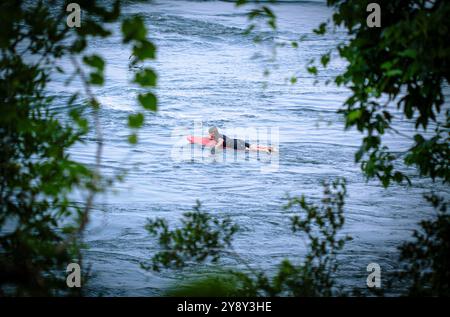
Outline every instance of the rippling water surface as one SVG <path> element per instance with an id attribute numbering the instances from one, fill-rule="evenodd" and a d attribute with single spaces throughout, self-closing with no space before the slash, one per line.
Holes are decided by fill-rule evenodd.
<path id="1" fill-rule="evenodd" d="M 321 182 L 340 176 L 347 178 L 349 195 L 346 205 L 346 224 L 343 231 L 355 239 L 348 243 L 341 257 L 340 281 L 349 287 L 365 287 L 367 263 L 379 262 L 385 272 L 395 268 L 396 249 L 400 242 L 409 238 L 418 221 L 432 213 L 421 195 L 433 189 L 449 194 L 448 189 L 413 176 L 415 187 L 392 186 L 386 191 L 376 181 L 366 183 L 353 159 L 362 137 L 355 131 L 344 132 L 342 117 L 335 113 L 349 94 L 345 89 L 323 84 L 325 80 L 342 71 L 345 66 L 343 61 L 335 59 L 327 70 L 320 73 L 318 85 L 304 70 L 304 65 L 313 57 L 318 57 L 345 37 L 339 31 L 335 36 L 317 37 L 311 31 L 332 14 L 322 1 L 284 2 L 276 6 L 279 29 L 274 40 L 281 44 L 307 36 L 297 49 L 287 46 L 278 48 L 275 57 L 270 44 L 256 44 L 242 32 L 248 24 L 243 10 L 227 2 L 156 1 L 149 4 L 125 4 L 125 15 L 136 13 L 144 14 L 150 37 L 158 47 L 157 61 L 149 63 L 159 74 L 158 88 L 159 110 L 156 114 L 147 114 L 145 125 L 139 133 L 139 145 L 131 148 L 126 141 L 129 131 L 126 125 L 126 116 L 139 109 L 135 96 L 141 91 L 130 83 L 135 71 L 128 68 L 129 48 L 121 44 L 118 25 L 111 25 L 116 34 L 107 40 L 95 41 L 91 51 L 104 55 L 107 62 L 107 85 L 96 92 L 102 104 L 101 119 L 106 141 L 102 170 L 110 176 L 120 168 L 128 169 L 126 181 L 115 185 L 115 192 L 98 198 L 85 238 L 89 247 L 85 252 L 85 260 L 90 264 L 93 275 L 86 287 L 88 295 L 160 295 L 167 286 L 182 280 L 182 274 L 170 272 L 154 273 L 140 269 L 139 263 L 149 259 L 157 249 L 155 241 L 147 235 L 143 227 L 147 218 L 161 216 L 174 223 L 200 199 L 204 209 L 218 216 L 228 215 L 243 228 L 236 236 L 234 247 L 253 266 L 273 272 L 277 264 L 285 257 L 293 258 L 304 253 L 305 245 L 291 234 L 288 217 L 282 210 L 286 195 L 304 194 L 314 199 L 321 196 Z M 173 146 L 181 140 L 177 133 L 191 133 L 196 125 L 201 123 L 205 131 L 209 125 L 216 125 L 231 135 L 240 135 L 245 128 L 279 131 L 279 140 L 271 140 L 279 149 L 279 155 L 227 154 L 225 162 L 220 154 L 214 157 L 206 153 L 200 159 L 201 149 L 194 148 L 194 159 L 188 146 L 182 153 Z M 85 144 L 76 146 L 72 151 L 74 157 L 85 162 L 93 162 L 95 146 L 93 137 L 88 137 Z M 63 84 L 64 78 L 57 78 L 51 87 L 51 92 L 61 97 L 61 110 L 70 91 Z M 386 142 L 394 149 L 400 151 L 411 145 L 406 138 L 387 135 Z M 413 125 L 398 115 L 398 130 L 411 135 Z M 267 40 L 271 40 L 271 32 L 263 30 L 259 33 Z M 294 86 L 286 80 L 294 74 L 299 78 Z M 268 77 L 263 74 L 266 67 L 271 71 Z M 232 259 L 224 259 L 227 264 L 234 265 Z M 251 134 L 250 141 L 256 141 L 257 135 Z M 267 142 L 263 133 L 258 139 Z"/>

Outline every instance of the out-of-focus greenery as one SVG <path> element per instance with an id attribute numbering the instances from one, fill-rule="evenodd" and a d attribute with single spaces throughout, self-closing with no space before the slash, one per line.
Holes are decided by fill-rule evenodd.
<path id="1" fill-rule="evenodd" d="M 444 103 L 443 86 L 450 81 L 450 44 L 448 33 L 450 26 L 450 3 L 446 1 L 399 0 L 378 2 L 381 7 L 381 27 L 368 27 L 366 21 L 367 13 L 365 9 L 370 1 L 343 1 L 329 0 L 328 5 L 334 9 L 333 20 L 334 25 L 346 28 L 350 41 L 340 44 L 337 48 L 341 57 L 348 62 L 345 72 L 335 78 L 337 84 L 350 88 L 351 96 L 347 99 L 341 112 L 345 118 L 347 127 L 355 127 L 366 135 L 360 148 L 355 155 L 356 161 L 360 162 L 364 173 L 369 177 L 378 177 L 386 188 L 391 181 L 401 182 L 407 176 L 402 172 L 395 169 L 394 162 L 402 156 L 406 165 L 415 166 L 421 175 L 446 182 L 450 181 L 449 161 L 450 157 L 450 141 L 448 131 L 450 123 L 450 109 L 442 109 Z M 382 136 L 387 132 L 399 133 L 393 125 L 396 119 L 392 110 L 397 107 L 407 119 L 414 119 L 417 133 L 411 141 L 412 145 L 403 155 L 399 155 L 382 143 Z M 429 128 L 432 121 L 434 133 L 433 137 L 427 137 L 421 133 Z M 441 109 L 446 112 L 440 117 Z"/>
<path id="2" fill-rule="evenodd" d="M 158 271 L 161 267 L 170 268 L 180 268 L 186 265 L 186 261 L 191 260 L 198 262 L 203 262 L 209 259 L 213 262 L 217 262 L 220 256 L 220 252 L 231 244 L 232 236 L 238 231 L 238 226 L 231 223 L 230 219 L 227 218 L 221 221 L 207 213 L 201 211 L 201 203 L 198 201 L 192 212 L 183 213 L 182 227 L 174 230 L 169 230 L 169 226 L 166 220 L 162 218 L 158 218 L 153 220 L 148 220 L 148 224 L 145 227 L 152 236 L 157 236 L 162 250 L 153 256 L 151 267 L 142 264 L 143 268 L 151 269 Z"/>
<path id="3" fill-rule="evenodd" d="M 279 291 L 294 296 L 331 296 L 337 294 L 337 291 L 333 274 L 335 274 L 338 268 L 338 263 L 336 257 L 339 251 L 343 249 L 345 242 L 352 239 L 348 236 L 339 236 L 338 234 L 345 222 L 344 209 L 346 190 L 346 182 L 342 179 L 338 179 L 330 184 L 325 183 L 323 197 L 319 206 L 307 202 L 304 196 L 300 198 L 295 197 L 290 199 L 284 209 L 298 208 L 297 214 L 292 217 L 292 232 L 306 235 L 308 246 L 308 252 L 302 265 L 298 266 L 293 265 L 286 261 L 282 263 L 281 270 L 277 277 L 277 282 Z"/>
<path id="4" fill-rule="evenodd" d="M 408 176 L 396 168 L 395 162 L 401 159 L 407 165 L 416 167 L 420 175 L 448 182 L 450 178 L 449 166 L 450 154 L 450 140 L 448 130 L 450 126 L 450 109 L 443 109 L 444 101 L 443 86 L 450 82 L 450 43 L 448 33 L 450 29 L 450 3 L 446 1 L 402 0 L 389 0 L 375 1 L 381 6 L 381 27 L 368 27 L 366 20 L 369 14 L 367 7 L 371 0 L 327 0 L 327 5 L 334 10 L 331 19 L 319 25 L 313 32 L 315 36 L 333 36 L 336 30 L 345 30 L 348 36 L 332 50 L 324 53 L 317 62 L 312 59 L 307 66 L 307 71 L 314 76 L 318 75 L 321 67 L 327 67 L 335 53 L 347 63 L 344 72 L 333 78 L 336 84 L 347 88 L 352 92 L 339 111 L 343 115 L 346 128 L 355 127 L 365 135 L 360 148 L 355 154 L 355 161 L 360 162 L 363 174 L 369 178 L 378 178 L 386 188 L 392 181 L 400 183 L 405 180 L 409 182 Z M 276 19 L 276 0 L 267 3 L 239 0 L 237 6 L 253 3 L 253 7 L 247 13 L 250 23 L 246 33 L 254 32 L 258 19 L 266 22 L 273 30 L 277 30 Z M 406 152 L 399 153 L 399 149 L 391 149 L 383 143 L 382 136 L 388 132 L 398 134 L 409 139 L 410 147 Z M 404 117 L 415 122 L 416 135 L 410 138 L 395 128 L 395 121 L 403 118 L 394 114 L 395 107 L 399 109 Z M 300 50 L 303 37 L 299 39 L 292 39 L 292 46 Z M 422 132 L 432 129 L 433 135 L 426 137 Z M 290 81 L 294 83 L 298 80 L 294 78 Z M 257 33 L 254 38 L 258 41 Z"/>
<path id="5" fill-rule="evenodd" d="M 413 296 L 450 296 L 450 216 L 447 211 L 447 206 L 448 202 L 436 195 L 429 195 L 425 197 L 433 206 L 438 214 L 431 220 L 425 220 L 420 223 L 420 229 L 414 231 L 413 236 L 414 240 L 403 244 L 400 248 L 401 254 L 401 260 L 403 267 L 397 276 L 402 280 L 407 282 L 408 288 L 408 295 Z"/>
<path id="6" fill-rule="evenodd" d="M 66 23 L 66 6 L 71 1 L 34 1 L 4 0 L 0 5 L 0 168 L 0 295 L 58 295 L 78 292 L 77 288 L 70 291 L 65 284 L 66 266 L 71 262 L 81 263 L 80 246 L 82 233 L 88 220 L 95 193 L 105 189 L 111 180 L 101 177 L 100 168 L 103 140 L 99 115 L 101 107 L 90 87 L 94 85 L 103 85 L 105 62 L 101 56 L 83 54 L 92 38 L 105 38 L 111 34 L 107 23 L 122 21 L 123 42 L 131 44 L 137 61 L 155 57 L 155 47 L 146 37 L 146 29 L 140 17 L 121 19 L 119 0 L 114 2 L 109 9 L 92 1 L 77 1 L 82 11 L 81 28 L 69 28 Z M 72 121 L 63 122 L 56 118 L 53 105 L 55 96 L 51 96 L 46 89 L 55 72 L 70 74 L 68 84 L 75 78 L 79 78 L 84 86 L 85 98 L 78 92 L 67 99 L 66 104 Z M 68 153 L 69 148 L 82 140 L 91 131 L 95 133 L 97 144 L 95 166 L 91 167 L 73 160 Z M 152 70 L 145 68 L 136 74 L 135 82 L 142 87 L 154 87 L 156 75 Z M 156 110 L 156 97 L 149 91 L 137 97 L 143 107 L 152 110 Z M 87 193 L 86 204 L 76 204 L 70 201 L 69 194 L 75 190 Z M 140 112 L 129 117 L 129 126 L 133 129 L 140 127 L 145 116 Z M 136 135 L 134 130 L 130 137 L 132 143 L 136 143 Z M 89 108 L 94 118 L 89 121 L 86 113 Z M 66 68 L 64 63 L 71 63 L 73 67 Z"/>
<path id="7" fill-rule="evenodd" d="M 336 46 L 340 56 L 348 62 L 344 72 L 335 78 L 336 84 L 351 89 L 351 94 L 340 111 L 344 116 L 346 128 L 355 127 L 365 135 L 361 147 L 355 154 L 355 160 L 361 163 L 362 171 L 368 178 L 377 177 L 386 188 L 392 182 L 410 181 L 406 174 L 396 169 L 396 161 L 403 158 L 404 165 L 416 167 L 420 175 L 448 184 L 450 180 L 450 108 L 445 103 L 443 88 L 450 83 L 450 43 L 448 33 L 450 26 L 450 2 L 413 0 L 378 1 L 381 8 L 381 27 L 368 27 L 366 7 L 372 1 L 340 0 L 328 0 L 327 4 L 335 10 L 331 22 L 320 25 L 317 34 L 324 34 L 336 27 L 343 27 L 347 32 L 349 40 Z M 448 197 L 434 194 L 426 198 L 432 201 L 438 215 L 432 220 L 420 222 L 422 233 L 415 231 L 414 241 L 401 245 L 402 276 L 412 283 L 407 295 L 449 295 L 448 255 L 450 254 L 448 213 L 435 202 L 441 200 L 444 207 L 448 202 Z M 407 151 L 399 154 L 397 149 L 391 149 L 382 142 L 382 136 L 389 131 L 408 139 L 411 145 Z M 393 114 L 396 107 L 405 117 L 414 121 L 415 135 L 411 138 L 396 129 L 395 122 L 404 118 Z M 328 66 L 323 61 L 324 57 L 331 56 L 329 52 L 321 58 L 322 66 Z M 424 135 L 425 130 L 432 136 Z"/>
<path id="8" fill-rule="evenodd" d="M 240 279 L 234 274 L 225 272 L 223 273 L 216 273 L 214 274 L 210 273 L 198 278 L 190 278 L 182 284 L 177 284 L 173 286 L 165 293 L 167 296 L 184 297 L 224 297 L 245 296 L 246 294 Z"/>
<path id="9" fill-rule="evenodd" d="M 232 235 L 235 231 L 235 227 L 230 227 L 229 220 L 224 220 L 221 226 L 219 220 L 213 220 L 206 214 L 200 214 L 198 207 L 191 213 L 184 216 L 189 219 L 183 221 L 181 228 L 169 230 L 167 223 L 161 219 L 151 221 L 148 228 L 152 234 L 158 236 L 160 247 L 164 250 L 153 256 L 153 269 L 158 270 L 162 268 L 181 268 L 189 264 L 188 260 L 202 263 L 209 255 L 216 263 L 219 255 L 224 254 L 228 246 L 228 255 L 237 259 L 237 263 L 246 265 L 248 270 L 229 269 L 227 274 L 212 275 L 202 279 L 198 279 L 169 291 L 170 294 L 197 296 L 210 296 L 210 290 L 217 288 L 217 293 L 226 296 L 329 296 L 341 294 L 339 289 L 335 283 L 335 274 L 338 268 L 336 256 L 350 238 L 346 236 L 337 236 L 344 223 L 344 198 L 346 194 L 345 180 L 339 179 L 330 184 L 324 184 L 324 195 L 319 206 L 306 201 L 305 196 L 289 198 L 284 210 L 293 212 L 291 218 L 292 232 L 305 237 L 307 252 L 304 259 L 292 261 L 287 259 L 283 260 L 278 266 L 277 273 L 272 277 L 268 276 L 263 270 L 253 268 L 230 248 Z M 222 234 L 224 243 L 217 242 Z M 201 243 L 205 240 L 214 241 L 211 243 Z M 208 222 L 214 223 L 215 227 L 209 226 Z M 155 228 L 161 229 L 156 232 Z"/>

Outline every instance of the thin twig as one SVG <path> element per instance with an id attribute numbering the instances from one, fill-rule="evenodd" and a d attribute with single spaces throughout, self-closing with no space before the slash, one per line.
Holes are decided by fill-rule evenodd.
<path id="1" fill-rule="evenodd" d="M 93 107 L 93 113 L 97 145 L 95 157 L 95 163 L 93 181 L 93 188 L 90 189 L 88 195 L 77 232 L 71 234 L 69 238 L 64 241 L 58 248 L 61 252 L 63 250 L 79 236 L 82 234 L 89 220 L 89 213 L 92 207 L 96 192 L 100 176 L 100 168 L 103 149 L 103 136 L 101 128 L 101 123 L 100 121 L 98 103 L 91 89 L 85 73 L 74 56 L 72 54 L 70 58 L 75 68 L 75 73 L 79 74 L 83 84 L 86 93 Z M 80 260 L 81 262 L 81 254 L 79 254 Z"/>
<path id="2" fill-rule="evenodd" d="M 97 145 L 95 157 L 94 178 L 93 177 L 94 184 L 94 188 L 98 183 L 100 174 L 100 170 L 101 160 L 103 149 L 103 137 L 100 120 L 99 113 L 98 103 L 91 89 L 84 71 L 80 66 L 78 62 L 75 57 L 71 54 L 71 60 L 78 72 L 83 83 L 84 88 L 85 92 L 93 106 L 93 113 L 95 129 Z M 91 208 L 92 208 L 93 202 L 96 192 L 95 188 L 90 190 L 88 196 L 80 225 L 78 229 L 78 233 L 82 233 L 88 221 L 88 215 Z"/>
<path id="3" fill-rule="evenodd" d="M 389 125 L 389 127 L 388 128 L 398 135 L 401 136 L 402 136 L 410 140 L 414 140 L 413 139 L 412 137 L 405 134 L 401 132 Z"/>

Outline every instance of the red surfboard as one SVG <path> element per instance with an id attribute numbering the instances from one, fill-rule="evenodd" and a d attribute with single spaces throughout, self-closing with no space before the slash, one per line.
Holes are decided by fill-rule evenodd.
<path id="1" fill-rule="evenodd" d="M 202 137 L 189 135 L 188 134 L 187 139 L 190 143 L 195 144 L 203 145 L 208 147 L 212 147 L 216 145 L 216 141 L 214 140 L 212 140 L 207 137 Z"/>

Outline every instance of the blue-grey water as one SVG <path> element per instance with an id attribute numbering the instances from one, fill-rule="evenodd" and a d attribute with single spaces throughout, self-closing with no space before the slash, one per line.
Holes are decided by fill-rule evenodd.
<path id="1" fill-rule="evenodd" d="M 414 186 L 394 185 L 385 191 L 377 181 L 366 182 L 354 160 L 354 154 L 361 141 L 361 135 L 354 130 L 344 131 L 343 119 L 336 111 L 350 94 L 346 89 L 324 84 L 326 80 L 343 71 L 346 62 L 335 58 L 327 69 L 321 72 L 317 83 L 305 70 L 305 64 L 312 58 L 319 56 L 346 38 L 342 31 L 321 38 L 311 31 L 332 14 L 322 1 L 283 2 L 273 7 L 278 16 L 278 29 L 275 35 L 266 28 L 256 31 L 266 40 L 259 44 L 254 43 L 251 36 L 242 34 L 248 23 L 245 12 L 248 8 L 237 9 L 233 3 L 218 1 L 159 1 L 148 3 L 125 3 L 124 15 L 139 13 L 144 16 L 150 39 L 157 45 L 157 60 L 145 64 L 153 67 L 159 75 L 157 93 L 160 110 L 155 114 L 147 113 L 144 127 L 139 132 L 139 145 L 132 147 L 125 141 L 130 131 L 126 125 L 127 115 L 140 110 L 135 97 L 143 90 L 130 83 L 136 70 L 128 67 L 130 47 L 122 44 L 118 24 L 110 25 L 115 34 L 106 40 L 94 40 L 89 50 L 105 57 L 107 65 L 106 85 L 94 91 L 101 102 L 101 125 L 106 139 L 101 171 L 108 176 L 127 168 L 128 172 L 124 182 L 116 183 L 108 194 L 97 197 L 89 226 L 84 235 L 88 247 L 84 252 L 85 266 L 89 264 L 92 275 L 84 289 L 88 295 L 139 296 L 161 295 L 167 287 L 180 282 L 196 269 L 189 269 L 182 272 L 164 271 L 159 273 L 144 271 L 139 264 L 149 260 L 158 249 L 156 241 L 143 230 L 147 218 L 163 217 L 176 224 L 183 212 L 189 211 L 199 198 L 204 210 L 220 217 L 228 215 L 242 228 L 235 237 L 234 248 L 250 265 L 273 273 L 281 259 L 288 257 L 298 262 L 305 251 L 304 240 L 291 234 L 288 215 L 282 209 L 286 195 L 306 195 L 314 201 L 322 195 L 321 181 L 342 177 L 347 178 L 349 195 L 345 207 L 346 224 L 342 232 L 352 236 L 341 255 L 342 266 L 337 278 L 348 288 L 364 288 L 367 276 L 366 267 L 371 262 L 380 263 L 383 273 L 396 269 L 399 243 L 409 238 L 418 221 L 431 215 L 432 211 L 421 195 L 435 189 L 449 196 L 449 189 L 416 176 L 415 170 L 402 167 L 412 177 Z M 272 155 L 227 154 L 225 162 L 221 153 L 213 156 L 206 152 L 202 159 L 200 149 L 186 146 L 182 152 L 177 145 L 183 145 L 185 134 L 190 134 L 202 123 L 205 134 L 208 126 L 216 125 L 231 135 L 241 136 L 245 128 L 279 132 L 278 139 L 266 140 L 264 133 L 258 137 L 263 142 L 272 142 L 280 152 Z M 50 87 L 50 92 L 60 97 L 59 111 L 65 113 L 64 103 L 71 92 L 82 89 L 77 81 L 70 87 L 64 86 L 65 77 L 58 75 Z M 93 135 L 71 150 L 73 157 L 87 163 L 94 162 L 95 142 Z M 406 150 L 411 144 L 410 138 L 387 134 L 385 142 L 396 151 Z M 414 125 L 396 112 L 397 129 L 405 134 L 412 135 Z M 289 43 L 303 36 L 307 37 L 296 50 Z M 231 259 L 224 258 L 225 264 L 234 267 L 241 267 Z M 288 79 L 295 75 L 298 83 L 291 85 Z M 286 44 L 273 50 L 273 43 Z M 247 135 L 255 143 L 257 134 Z M 270 75 L 263 75 L 266 68 Z"/>

